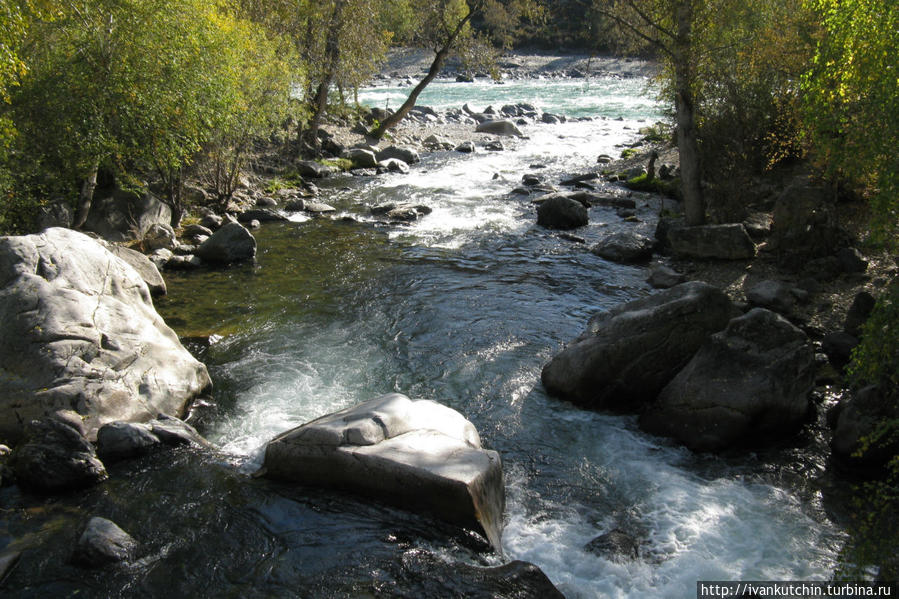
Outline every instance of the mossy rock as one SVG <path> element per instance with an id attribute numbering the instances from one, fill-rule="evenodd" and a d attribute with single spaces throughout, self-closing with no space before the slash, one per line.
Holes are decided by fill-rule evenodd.
<path id="1" fill-rule="evenodd" d="M 349 159 L 343 158 L 332 158 L 328 159 L 324 159 L 319 161 L 323 165 L 332 167 L 339 170 L 343 172 L 348 172 L 353 166 L 353 161 Z"/>
<path id="2" fill-rule="evenodd" d="M 657 178 L 650 179 L 647 174 L 644 174 L 628 179 L 625 184 L 627 188 L 636 191 L 655 193 L 667 196 L 678 200 L 682 199 L 680 188 L 680 179 L 664 180 Z"/>

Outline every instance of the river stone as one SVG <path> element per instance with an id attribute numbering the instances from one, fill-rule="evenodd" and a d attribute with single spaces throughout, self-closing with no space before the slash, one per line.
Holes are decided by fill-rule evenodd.
<path id="1" fill-rule="evenodd" d="M 587 208 L 578 201 L 562 195 L 556 195 L 544 200 L 538 205 L 537 212 L 538 217 L 537 224 L 551 229 L 560 229 L 564 230 L 577 228 L 588 224 L 588 215 Z"/>
<path id="2" fill-rule="evenodd" d="M 814 385 L 815 373 L 814 350 L 806 334 L 778 314 L 762 308 L 755 308 L 730 322 L 725 330 L 710 337 L 687 365 L 662 391 L 657 401 L 640 416 L 640 427 L 651 433 L 676 438 L 695 451 L 713 451 L 746 445 L 757 446 L 760 442 L 792 435 L 801 425 L 809 412 L 809 395 Z"/>
<path id="3" fill-rule="evenodd" d="M 395 587 L 391 585 L 391 595 L 401 597 L 463 597 L 467 599 L 565 599 L 563 595 L 540 568 L 532 563 L 516 560 L 499 566 L 481 567 L 462 562 L 448 561 L 427 551 L 415 550 L 404 553 L 402 561 L 402 571 Z"/>
<path id="4" fill-rule="evenodd" d="M 585 550 L 591 553 L 604 557 L 613 561 L 619 561 L 634 560 L 639 557 L 639 543 L 633 536 L 619 529 L 614 529 L 597 537 L 591 541 L 585 546 Z"/>
<path id="5" fill-rule="evenodd" d="M 250 223 L 255 220 L 261 222 L 280 222 L 289 221 L 288 217 L 279 211 L 268 208 L 254 208 L 241 213 L 237 217 L 238 222 L 242 224 Z"/>
<path id="6" fill-rule="evenodd" d="M 436 402 L 425 400 L 413 401 L 401 394 L 391 393 L 310 422 L 276 437 L 266 446 L 264 468 L 267 476 L 317 486 L 331 487 L 378 498 L 412 510 L 425 510 L 444 520 L 480 531 L 500 552 L 504 501 L 504 493 L 501 460 L 496 451 L 482 449 L 479 436 L 474 426 L 459 413 Z"/>
<path id="7" fill-rule="evenodd" d="M 167 292 L 167 287 L 157 265 L 147 256 L 136 251 L 118 244 L 110 242 L 103 242 L 104 247 L 116 256 L 130 265 L 141 277 L 147 285 L 152 296 L 164 296 Z M 155 252 L 167 252 L 170 259 L 172 251 L 161 248 Z"/>
<path id="8" fill-rule="evenodd" d="M 113 241 L 125 241 L 139 238 L 154 224 L 170 225 L 172 213 L 171 208 L 149 192 L 136 192 L 119 189 L 107 190 L 98 189 L 91 204 L 87 219 L 84 225 L 85 230 L 94 232 L 105 239 Z"/>
<path id="9" fill-rule="evenodd" d="M 475 152 L 475 144 L 471 141 L 464 141 L 459 144 L 455 147 L 455 151 L 462 153 L 471 153 Z"/>
<path id="10" fill-rule="evenodd" d="M 626 411 L 638 411 L 646 404 L 654 400 L 663 387 L 678 373 L 710 335 L 723 329 L 735 313 L 735 309 L 725 292 L 705 283 L 694 281 L 619 306 L 598 318 L 592 319 L 589 329 L 550 361 L 542 370 L 542 383 L 549 394 L 563 397 L 588 407 Z"/>
<path id="11" fill-rule="evenodd" d="M 23 486 L 43 492 L 56 492 L 87 487 L 107 479 L 107 473 L 103 464 L 97 458 L 93 445 L 75 428 L 55 418 L 43 418 L 31 422 L 26 429 L 26 441 L 18 446 L 12 457 L 10 465 L 19 483 Z"/>
<path id="12" fill-rule="evenodd" d="M 222 226 L 223 222 L 223 218 L 215 214 L 206 214 L 201 220 L 199 224 L 209 230 L 213 232 Z"/>
<path id="13" fill-rule="evenodd" d="M 600 240 L 591 250 L 592 253 L 610 261 L 623 264 L 634 264 L 648 261 L 652 256 L 655 240 L 635 232 L 621 231 L 609 235 Z"/>
<path id="14" fill-rule="evenodd" d="M 150 426 L 141 423 L 111 422 L 102 426 L 97 433 L 97 452 L 102 459 L 107 461 L 133 458 L 147 453 L 161 444 L 160 440 L 152 431 Z"/>
<path id="15" fill-rule="evenodd" d="M 421 161 L 420 155 L 413 149 L 400 147 L 395 145 L 392 145 L 377 152 L 376 158 L 378 162 L 383 162 L 389 159 L 397 159 L 407 164 L 407 165 L 417 163 Z M 429 141 L 425 139 L 425 145 Z"/>
<path id="16" fill-rule="evenodd" d="M 147 250 L 151 251 L 162 248 L 173 250 L 177 245 L 176 235 L 174 230 L 168 223 L 153 223 L 143 235 L 142 243 Z"/>
<path id="17" fill-rule="evenodd" d="M 400 159 L 394 158 L 387 158 L 379 161 L 380 167 L 387 170 L 389 172 L 396 172 L 402 174 L 408 174 L 410 171 L 408 164 Z"/>
<path id="18" fill-rule="evenodd" d="M 680 284 L 686 281 L 686 276 L 665 265 L 657 265 L 651 269 L 650 275 L 646 281 L 653 287 L 659 289 L 667 289 Z"/>
<path id="19" fill-rule="evenodd" d="M 251 260 L 255 258 L 256 252 L 256 240 L 248 230 L 238 223 L 228 223 L 223 226 L 201 245 L 197 250 L 197 255 L 205 262 L 220 264 L 225 264 L 245 260 Z"/>
<path id="20" fill-rule="evenodd" d="M 147 423 L 151 431 L 163 444 L 172 446 L 183 445 L 194 445 L 200 447 L 209 448 L 213 446 L 204 438 L 189 424 L 177 418 L 164 414 L 160 414 L 157 418 Z"/>
<path id="21" fill-rule="evenodd" d="M 310 213 L 314 214 L 318 214 L 331 213 L 336 212 L 336 208 L 330 205 L 321 202 L 311 201 L 306 201 L 303 210 Z"/>
<path id="22" fill-rule="evenodd" d="M 476 128 L 476 132 L 508 136 L 516 136 L 520 137 L 524 135 L 513 122 L 509 120 L 504 119 L 502 120 L 487 120 L 478 124 Z"/>
<path id="23" fill-rule="evenodd" d="M 135 540 L 112 521 L 99 517 L 92 517 L 87 524 L 76 545 L 72 560 L 76 564 L 90 568 L 99 567 L 133 559 L 138 546 Z"/>
<path id="24" fill-rule="evenodd" d="M 0 362 L 0 438 L 15 440 L 22 435 L 22 424 L 62 409 L 74 410 L 84 417 L 89 439 L 103 423 L 116 420 L 136 421 L 149 419 L 160 412 L 182 414 L 190 400 L 212 385 L 205 367 L 182 347 L 177 337 L 155 311 L 147 286 L 136 270 L 88 236 L 68 229 L 49 229 L 38 235 L 0 238 Z"/>
<path id="25" fill-rule="evenodd" d="M 352 168 L 356 169 L 375 168 L 378 166 L 378 160 L 374 152 L 370 150 L 359 148 L 354 148 L 345 151 L 342 156 L 352 162 Z"/>
<path id="26" fill-rule="evenodd" d="M 756 252 L 756 247 L 743 225 L 738 223 L 733 224 L 673 227 L 667 233 L 667 239 L 673 252 L 680 257 L 688 258 L 733 260 L 750 259 L 754 257 Z"/>
<path id="27" fill-rule="evenodd" d="M 298 161 L 295 165 L 297 172 L 301 177 L 308 178 L 325 178 L 331 175 L 335 172 L 335 168 L 312 161 Z"/>
<path id="28" fill-rule="evenodd" d="M 746 292 L 747 299 L 751 305 L 768 309 L 779 313 L 789 315 L 792 311 L 795 304 L 795 299 L 790 286 L 782 282 L 773 280 L 764 280 L 749 288 Z"/>

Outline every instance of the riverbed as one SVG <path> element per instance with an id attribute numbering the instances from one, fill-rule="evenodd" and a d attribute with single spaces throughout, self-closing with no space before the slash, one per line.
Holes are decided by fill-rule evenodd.
<path id="1" fill-rule="evenodd" d="M 529 197 L 509 193 L 528 172 L 552 182 L 591 168 L 600 154 L 617 155 L 639 130 L 662 116 L 643 79 L 610 77 L 561 81 L 437 82 L 419 102 L 442 110 L 468 103 L 476 109 L 523 101 L 568 118 L 567 123 L 522 125 L 526 139 L 504 139 L 505 151 L 468 154 L 446 151 L 427 153 L 408 175 L 341 176 L 322 182 L 322 199 L 338 209 L 336 217 L 266 225 L 257 231 L 258 261 L 221 270 L 166 274 L 170 294 L 156 305 L 169 324 L 184 338 L 210 338 L 211 344 L 194 347 L 213 375 L 215 404 L 197 417 L 198 426 L 222 452 L 211 455 L 184 450 L 111 467 L 111 481 L 80 495 L 40 504 L 4 489 L 4 505 L 27 508 L 26 517 L 6 520 L 0 534 L 47 547 L 39 564 L 25 563 L 12 575 L 23 596 L 279 596 L 440 595 L 446 587 L 428 583 L 433 571 L 420 563 L 495 565 L 517 558 L 537 564 L 567 597 L 694 597 L 697 580 L 828 579 L 844 537 L 827 516 L 816 480 L 825 466 L 819 439 L 761 454 L 695 455 L 674 443 L 641 433 L 633 417 L 587 411 L 544 394 L 539 369 L 599 311 L 650 293 L 645 267 L 616 265 L 589 253 L 589 245 L 606 233 L 629 227 L 651 235 L 661 207 L 656 199 L 637 195 L 637 223 L 627 222 L 612 208 L 594 207 L 581 244 L 539 227 Z M 438 401 L 459 411 L 475 424 L 485 445 L 502 454 L 507 500 L 503 557 L 491 552 L 475 534 L 358 498 L 253 479 L 265 442 L 278 433 L 335 410 L 393 391 Z M 109 517 L 142 542 L 141 561 L 116 571 L 86 574 L 66 564 L 65 524 L 89 514 Z M 638 559 L 615 559 L 585 550 L 591 540 L 617 528 L 639 540 Z M 411 225 L 381 223 L 369 208 L 397 200 L 430 207 L 432 212 Z M 403 88 L 385 86 L 362 91 L 360 101 L 397 107 Z"/>

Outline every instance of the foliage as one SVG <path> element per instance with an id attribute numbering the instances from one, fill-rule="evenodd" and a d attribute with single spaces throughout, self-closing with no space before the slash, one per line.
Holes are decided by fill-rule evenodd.
<path id="1" fill-rule="evenodd" d="M 887 389 L 899 388 L 899 283 L 894 283 L 879 299 L 872 313 L 863 328 L 861 341 L 854 351 L 849 373 L 854 385 L 858 387 L 875 384 Z"/>
<path id="2" fill-rule="evenodd" d="M 891 0 L 807 0 L 822 22 L 824 31 L 810 70 L 803 80 L 805 122 L 816 156 L 830 177 L 847 181 L 869 191 L 875 215 L 876 232 L 881 241 L 890 241 L 899 216 L 899 155 L 895 151 L 899 138 L 899 85 L 895 53 L 899 43 L 899 6 Z"/>
<path id="3" fill-rule="evenodd" d="M 649 179 L 647 174 L 645 173 L 627 180 L 625 184 L 630 190 L 661 194 L 676 199 L 681 199 L 679 188 L 679 179 L 663 180 L 657 177 Z"/>

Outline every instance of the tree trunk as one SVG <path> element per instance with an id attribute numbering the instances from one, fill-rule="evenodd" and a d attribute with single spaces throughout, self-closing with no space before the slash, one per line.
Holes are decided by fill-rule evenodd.
<path id="1" fill-rule="evenodd" d="M 675 15 L 677 31 L 672 56 L 675 67 L 675 108 L 678 150 L 680 162 L 681 184 L 687 226 L 697 226 L 705 223 L 705 210 L 701 179 L 700 156 L 698 145 L 695 117 L 695 100 L 693 92 L 693 60 L 690 43 L 693 16 L 692 11 L 692 0 L 683 0 L 675 6 Z"/>
<path id="2" fill-rule="evenodd" d="M 99 163 L 95 162 L 91 167 L 91 169 L 82 185 L 73 225 L 73 229 L 80 229 L 84 226 L 91 208 L 93 196 L 97 185 L 97 179 L 99 167 Z"/>
<path id="3" fill-rule="evenodd" d="M 342 14 L 345 0 L 337 0 L 330 21 L 325 53 L 326 66 L 322 80 L 319 84 L 313 102 L 313 114 L 308 128 L 305 134 L 306 142 L 318 152 L 321 145 L 317 134 L 327 107 L 328 93 L 338 65 L 340 56 L 339 33 L 342 26 Z"/>
<path id="4" fill-rule="evenodd" d="M 370 135 L 379 140 L 386 134 L 387 130 L 394 127 L 404 119 L 415 105 L 419 96 L 427 86 L 440 72 L 450 51 L 464 28 L 465 24 L 472 18 L 473 13 L 469 12 L 467 16 L 462 20 L 441 48 L 437 51 L 427 74 L 413 89 L 405 101 L 395 113 L 387 117 Z"/>

